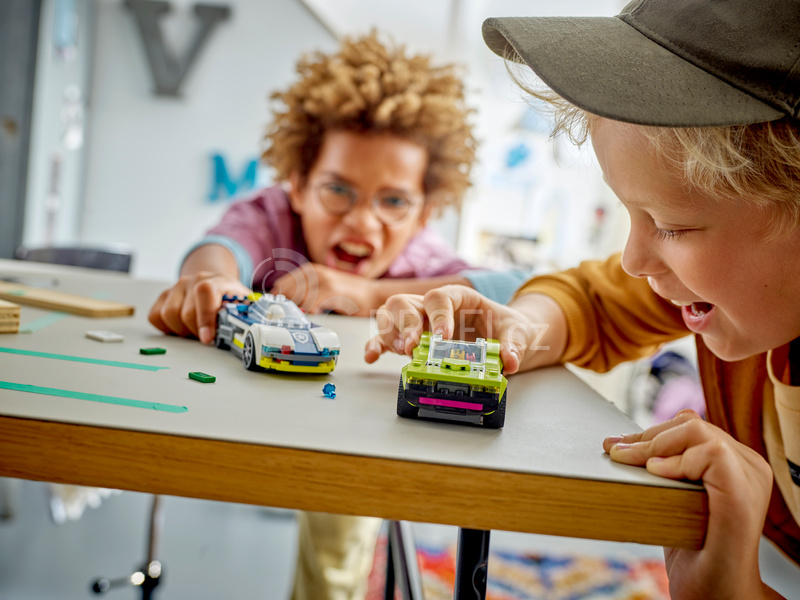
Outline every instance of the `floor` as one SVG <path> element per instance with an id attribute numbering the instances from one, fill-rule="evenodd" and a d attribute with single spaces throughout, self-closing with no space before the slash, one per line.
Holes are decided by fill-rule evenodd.
<path id="1" fill-rule="evenodd" d="M 100 577 L 115 578 L 131 574 L 145 559 L 150 495 L 126 492 L 103 499 L 99 507 L 87 509 L 79 520 L 56 525 L 50 516 L 46 483 L 12 480 L 14 517 L 0 522 L 0 600 L 85 600 L 96 596 L 90 590 L 91 582 Z M 293 512 L 256 507 L 173 497 L 164 498 L 165 523 L 159 548 L 165 571 L 155 595 L 156 600 L 185 599 L 287 599 L 296 545 Z M 498 532 L 492 532 L 492 548 L 604 555 L 613 554 L 661 557 L 661 548 L 646 546 Z M 800 600 L 800 568 L 783 559 L 769 544 L 762 544 L 762 575 L 790 600 Z M 456 542 L 457 528 L 432 525 L 415 525 L 415 535 L 419 541 L 444 544 Z M 133 588 L 116 588 L 104 595 L 111 600 L 139 600 L 142 594 Z"/>

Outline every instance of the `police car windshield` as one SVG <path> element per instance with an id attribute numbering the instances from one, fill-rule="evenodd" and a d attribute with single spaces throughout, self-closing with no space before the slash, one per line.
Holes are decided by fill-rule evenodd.
<path id="1" fill-rule="evenodd" d="M 298 307 L 293 302 L 287 301 L 278 301 L 262 298 L 255 303 L 251 308 L 251 314 L 257 314 L 263 322 L 272 325 L 277 325 L 287 327 L 308 329 L 311 323 Z"/>

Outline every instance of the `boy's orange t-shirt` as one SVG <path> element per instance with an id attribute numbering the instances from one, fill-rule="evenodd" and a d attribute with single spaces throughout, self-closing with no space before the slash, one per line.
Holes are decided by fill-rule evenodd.
<path id="1" fill-rule="evenodd" d="M 796 518 L 800 518 L 800 481 L 792 480 L 789 464 L 800 465 L 800 388 L 782 383 L 788 355 L 788 346 L 739 361 L 727 362 L 716 357 L 705 345 L 700 336 L 695 336 L 699 370 L 707 407 L 708 419 L 742 443 L 754 449 L 769 461 L 775 475 L 775 481 L 763 533 L 796 562 L 800 564 L 800 527 Z M 568 341 L 562 361 L 604 373 L 621 362 L 649 357 L 664 343 L 691 334 L 683 322 L 680 308 L 655 294 L 645 279 L 632 278 L 621 268 L 621 255 L 617 254 L 605 261 L 588 261 L 568 271 L 533 278 L 521 287 L 516 296 L 531 293 L 542 293 L 555 299 L 566 313 L 568 327 Z M 778 362 L 778 376 L 768 370 L 768 357 L 774 368 Z"/>

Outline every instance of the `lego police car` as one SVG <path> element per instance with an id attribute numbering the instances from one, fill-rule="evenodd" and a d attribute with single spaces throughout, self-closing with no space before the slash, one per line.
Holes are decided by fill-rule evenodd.
<path id="1" fill-rule="evenodd" d="M 503 364 L 499 354 L 500 345 L 497 341 L 479 338 L 473 342 L 457 340 L 444 340 L 441 335 L 432 335 L 426 332 L 422 334 L 420 344 L 414 349 L 411 362 L 402 368 L 397 401 L 397 414 L 403 417 L 445 421 L 491 428 L 502 428 L 505 420 L 507 379 L 502 375 Z"/>
<path id="2" fill-rule="evenodd" d="M 222 306 L 218 311 L 215 344 L 217 348 L 229 350 L 238 355 L 247 369 L 254 371 L 270 370 L 299 373 L 328 373 L 334 370 L 339 357 L 340 345 L 338 335 L 329 328 L 313 324 L 295 303 L 281 295 L 252 293 L 246 297 L 234 297 L 224 296 Z"/>

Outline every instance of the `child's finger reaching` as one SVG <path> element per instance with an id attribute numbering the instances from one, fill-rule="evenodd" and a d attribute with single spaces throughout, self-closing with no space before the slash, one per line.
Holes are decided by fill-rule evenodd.
<path id="1" fill-rule="evenodd" d="M 197 283 L 194 290 L 194 307 L 197 331 L 197 336 L 202 343 L 209 343 L 213 341 L 215 334 L 217 312 L 220 306 L 222 294 L 219 288 L 212 280 L 204 280 Z"/>
<path id="2" fill-rule="evenodd" d="M 455 312 L 453 295 L 454 291 L 459 289 L 455 286 L 444 286 L 444 287 L 431 290 L 425 294 L 423 301 L 424 309 L 429 321 L 431 332 L 435 334 L 440 334 L 445 339 L 450 339 L 454 336 L 455 322 Z"/>
<path id="3" fill-rule="evenodd" d="M 161 293 L 159 297 L 151 308 L 148 317 L 151 324 L 164 333 L 173 333 L 162 318 L 161 313 L 162 308 L 166 302 L 167 297 L 171 290 L 166 290 Z"/>
<path id="4" fill-rule="evenodd" d="M 661 433 L 691 420 L 702 420 L 702 416 L 690 409 L 685 409 L 678 412 L 674 418 L 659 424 L 653 426 L 641 432 L 611 436 L 606 438 L 603 442 L 603 446 L 606 453 L 609 453 L 613 446 L 620 443 L 631 444 L 637 443 L 643 441 L 651 440 Z"/>
<path id="5" fill-rule="evenodd" d="M 505 374 L 511 374 L 516 373 L 519 369 L 521 362 L 521 357 L 524 353 L 525 349 L 526 339 L 521 331 L 517 328 L 513 327 L 502 333 L 499 340 L 500 344 L 500 356 L 503 362 Z"/>
<path id="6" fill-rule="evenodd" d="M 382 354 L 392 350 L 383 343 L 380 336 L 377 335 L 369 339 L 365 346 L 364 355 L 365 361 L 370 364 L 375 362 Z"/>
<path id="7" fill-rule="evenodd" d="M 186 294 L 185 286 L 181 285 L 175 285 L 167 294 L 160 308 L 159 314 L 161 321 L 167 328 L 169 332 L 184 337 L 188 337 L 192 335 L 191 331 L 186 325 L 182 319 L 183 310 Z"/>
<path id="8" fill-rule="evenodd" d="M 400 294 L 388 298 L 384 305 L 379 308 L 376 315 L 379 334 L 382 343 L 393 351 L 400 354 L 409 354 L 418 343 L 425 326 L 426 322 L 422 296 L 411 294 Z"/>
<path id="9" fill-rule="evenodd" d="M 664 429 L 652 438 L 643 438 L 638 441 L 619 442 L 610 448 L 609 454 L 615 461 L 627 464 L 643 465 L 650 459 L 654 457 L 662 458 L 680 455 L 690 448 L 707 442 L 714 439 L 727 441 L 731 438 L 718 428 L 699 419 L 691 419 Z"/>

